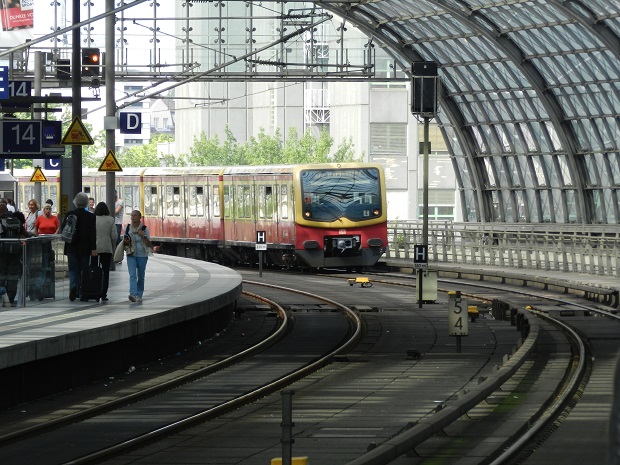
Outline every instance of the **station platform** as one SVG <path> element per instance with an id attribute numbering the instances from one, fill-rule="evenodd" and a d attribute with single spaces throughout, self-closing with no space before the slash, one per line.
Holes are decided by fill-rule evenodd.
<path id="1" fill-rule="evenodd" d="M 430 262 L 427 270 L 436 272 L 438 277 L 451 278 L 465 278 L 483 281 L 506 283 L 555 290 L 560 292 L 577 294 L 615 309 L 620 309 L 620 282 L 617 277 L 555 270 L 546 270 L 495 266 L 477 263 L 473 264 L 463 264 Z M 414 273 L 413 260 L 394 258 L 382 258 L 377 265 Z"/>
<path id="2" fill-rule="evenodd" d="M 76 386 L 151 359 L 155 355 L 169 353 L 187 345 L 187 340 L 196 341 L 211 335 L 227 325 L 233 315 L 235 303 L 242 291 L 241 276 L 233 270 L 212 263 L 163 255 L 155 255 L 148 260 L 143 303 L 129 302 L 129 279 L 126 262 L 116 265 L 116 270 L 110 272 L 110 283 L 107 302 L 68 300 L 68 278 L 56 280 L 56 298 L 36 300 L 25 299 L 24 306 L 0 307 L 0 377 L 11 382 L 0 384 L 0 405 L 5 407 Z"/>

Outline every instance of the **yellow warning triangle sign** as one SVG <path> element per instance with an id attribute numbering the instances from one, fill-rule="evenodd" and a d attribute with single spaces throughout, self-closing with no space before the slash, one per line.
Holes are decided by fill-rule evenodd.
<path id="1" fill-rule="evenodd" d="M 47 179 L 43 173 L 40 167 L 36 167 L 36 168 L 31 178 L 30 177 L 30 182 L 47 182 Z"/>
<path id="2" fill-rule="evenodd" d="M 92 145 L 95 143 L 79 117 L 75 117 L 61 141 L 61 145 Z"/>
<path id="3" fill-rule="evenodd" d="M 107 154 L 99 168 L 98 171 L 111 172 L 118 172 L 122 171 L 122 169 L 112 150 L 109 150 Z"/>

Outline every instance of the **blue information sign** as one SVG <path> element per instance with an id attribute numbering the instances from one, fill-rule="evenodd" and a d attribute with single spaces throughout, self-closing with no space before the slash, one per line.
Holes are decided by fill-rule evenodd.
<path id="1" fill-rule="evenodd" d="M 45 169 L 48 170 L 59 170 L 61 161 L 60 158 L 52 158 L 50 159 L 45 159 Z"/>
<path id="2" fill-rule="evenodd" d="M 141 134 L 142 125 L 141 120 L 141 113 L 132 113 L 126 112 L 124 113 L 120 113 L 120 133 L 125 134 Z"/>
<path id="3" fill-rule="evenodd" d="M 42 149 L 42 125 L 40 120 L 11 120 L 2 120 L 2 134 L 1 141 L 2 145 L 0 153 L 3 155 L 9 155 L 18 157 L 22 155 L 40 154 Z"/>

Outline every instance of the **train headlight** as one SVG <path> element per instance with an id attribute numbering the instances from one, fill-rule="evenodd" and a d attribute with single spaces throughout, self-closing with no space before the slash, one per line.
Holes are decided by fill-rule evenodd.
<path id="1" fill-rule="evenodd" d="M 373 215 L 376 216 L 380 216 L 380 211 L 379 209 L 375 209 L 374 211 L 373 209 Z"/>
<path id="2" fill-rule="evenodd" d="M 304 213 L 304 217 L 306 218 L 310 218 L 311 216 L 311 212 L 309 211 L 305 211 Z"/>
<path id="3" fill-rule="evenodd" d="M 383 245 L 383 240 L 379 238 L 369 238 L 367 242 L 369 247 L 382 247 Z"/>

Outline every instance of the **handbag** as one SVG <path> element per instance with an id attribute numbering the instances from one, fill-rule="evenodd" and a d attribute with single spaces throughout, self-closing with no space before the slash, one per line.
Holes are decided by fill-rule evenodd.
<path id="1" fill-rule="evenodd" d="M 113 259 L 115 263 L 120 263 L 123 261 L 124 255 L 124 243 L 122 239 L 118 244 L 115 250 Z"/>

